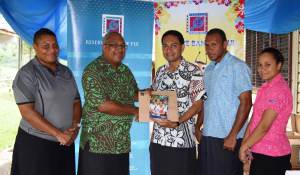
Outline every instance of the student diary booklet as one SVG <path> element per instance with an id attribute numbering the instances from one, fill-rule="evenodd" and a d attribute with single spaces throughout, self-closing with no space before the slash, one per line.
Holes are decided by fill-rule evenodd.
<path id="1" fill-rule="evenodd" d="M 178 112 L 177 99 L 177 95 L 175 91 L 152 91 L 150 97 L 147 92 L 143 91 L 139 91 L 139 122 L 152 122 L 151 118 L 159 120 L 163 119 L 167 119 L 174 122 L 178 121 Z"/>

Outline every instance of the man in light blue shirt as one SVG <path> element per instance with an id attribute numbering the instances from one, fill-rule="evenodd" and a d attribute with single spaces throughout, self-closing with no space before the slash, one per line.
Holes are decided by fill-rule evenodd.
<path id="1" fill-rule="evenodd" d="M 205 41 L 205 47 L 207 54 L 211 61 L 204 73 L 204 82 L 206 91 L 209 98 L 204 103 L 204 119 L 201 118 L 203 115 L 199 115 L 196 127 L 196 136 L 198 141 L 200 141 L 198 174 L 203 175 L 243 175 L 243 163 L 239 161 L 238 152 L 248 123 L 247 120 L 252 104 L 252 98 L 251 96 L 252 86 L 250 78 L 250 70 L 246 63 L 227 52 L 227 42 L 225 33 L 220 29 L 212 29 L 207 33 Z M 199 130 L 203 120 L 203 133 Z"/>

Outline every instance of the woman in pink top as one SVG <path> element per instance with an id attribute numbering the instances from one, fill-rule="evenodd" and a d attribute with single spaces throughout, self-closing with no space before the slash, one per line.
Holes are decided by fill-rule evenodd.
<path id="1" fill-rule="evenodd" d="M 268 174 L 277 175 L 285 175 L 286 169 L 290 167 L 291 147 L 288 139 L 286 135 L 286 127 L 293 108 L 293 98 L 289 87 L 280 72 L 284 62 L 284 58 L 280 52 L 280 51 L 274 48 L 266 48 L 260 53 L 258 61 L 258 71 L 262 79 L 267 81 L 261 87 L 258 92 L 253 108 L 253 115 L 249 123 L 243 139 L 243 141 L 239 151 L 239 157 L 242 162 L 246 162 L 248 160 L 252 160 L 250 170 L 250 175 L 264 175 Z M 252 150 L 252 156 L 249 151 Z"/>

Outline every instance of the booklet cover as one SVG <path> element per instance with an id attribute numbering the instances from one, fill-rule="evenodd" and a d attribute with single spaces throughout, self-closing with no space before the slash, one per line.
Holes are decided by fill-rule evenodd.
<path id="1" fill-rule="evenodd" d="M 147 92 L 143 91 L 139 91 L 139 121 L 142 122 L 152 122 L 151 118 L 157 119 L 159 120 L 163 119 L 167 119 L 174 122 L 178 121 L 178 114 L 177 99 L 177 95 L 175 91 L 152 91 L 150 96 Z"/>

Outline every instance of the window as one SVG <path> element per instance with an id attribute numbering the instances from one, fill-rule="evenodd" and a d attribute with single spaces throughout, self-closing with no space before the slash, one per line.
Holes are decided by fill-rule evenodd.
<path id="1" fill-rule="evenodd" d="M 251 80 L 253 88 L 259 88 L 265 81 L 261 79 L 257 70 L 257 61 L 259 53 L 265 48 L 268 47 L 273 47 L 279 49 L 283 55 L 285 59 L 284 64 L 281 71 L 283 77 L 291 88 L 292 62 L 292 33 L 284 34 L 273 34 L 254 31 L 250 30 L 246 30 L 246 47 L 245 45 L 246 51 L 246 62 L 250 68 L 251 72 Z"/>

